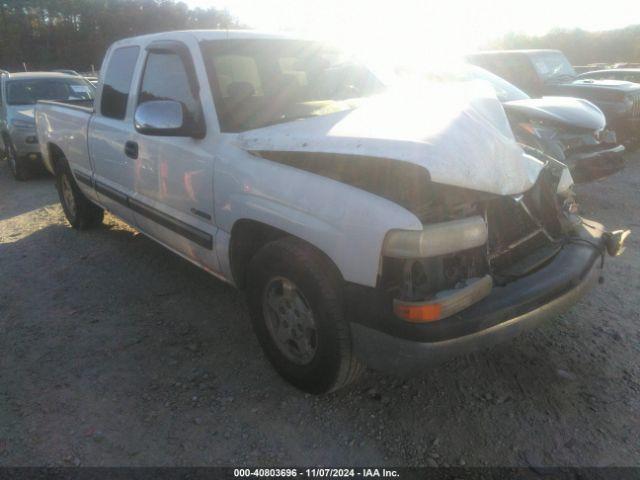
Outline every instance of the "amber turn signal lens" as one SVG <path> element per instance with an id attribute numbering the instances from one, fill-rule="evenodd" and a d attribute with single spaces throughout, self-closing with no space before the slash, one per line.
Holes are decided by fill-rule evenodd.
<path id="1" fill-rule="evenodd" d="M 439 320 L 441 316 L 442 308 L 440 304 L 410 305 L 401 305 L 397 304 L 394 306 L 395 314 L 399 317 L 407 321 L 417 323 L 435 321 Z"/>

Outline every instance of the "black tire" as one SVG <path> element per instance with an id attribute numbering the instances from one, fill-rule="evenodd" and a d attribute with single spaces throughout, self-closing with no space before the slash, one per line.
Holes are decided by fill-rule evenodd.
<path id="1" fill-rule="evenodd" d="M 29 179 L 30 173 L 28 166 L 24 160 L 18 156 L 10 137 L 4 137 L 3 141 L 5 149 L 5 157 L 8 163 L 11 172 L 14 178 L 19 181 L 25 181 Z"/>
<path id="2" fill-rule="evenodd" d="M 324 393 L 339 389 L 354 381 L 365 368 L 353 354 L 349 324 L 345 319 L 342 296 L 342 279 L 334 265 L 317 249 L 295 238 L 288 237 L 266 244 L 250 262 L 247 278 L 247 294 L 250 313 L 255 333 L 267 357 L 281 376 L 301 390 L 315 394 Z M 266 304 L 267 289 L 282 278 L 290 281 L 302 295 L 303 301 L 307 303 L 315 326 L 315 352 L 305 365 L 291 360 L 278 345 L 267 324 L 270 313 Z"/>
<path id="3" fill-rule="evenodd" d="M 55 181 L 59 196 L 60 202 L 68 222 L 75 229 L 80 230 L 84 230 L 96 227 L 102 223 L 104 215 L 104 210 L 93 203 L 81 192 L 66 163 L 58 162 L 56 170 Z"/>

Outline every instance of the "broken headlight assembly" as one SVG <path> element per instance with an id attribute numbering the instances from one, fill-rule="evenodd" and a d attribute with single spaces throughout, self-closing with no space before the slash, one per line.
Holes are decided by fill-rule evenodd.
<path id="1" fill-rule="evenodd" d="M 442 215 L 433 216 L 432 223 L 425 223 L 422 230 L 414 231 L 395 230 L 388 233 L 383 246 L 382 287 L 392 293 L 395 314 L 406 321 L 416 323 L 441 320 L 453 316 L 489 295 L 494 286 L 506 283 L 539 267 L 557 252 L 564 228 L 560 221 L 561 213 L 556 202 L 556 195 L 567 202 L 567 209 L 575 211 L 570 190 L 571 175 L 563 164 L 550 159 L 537 185 L 525 194 L 512 196 L 472 196 L 470 191 L 463 203 L 451 202 Z M 554 248 L 541 250 L 546 244 L 553 244 Z"/>
<path id="2" fill-rule="evenodd" d="M 425 225 L 421 231 L 394 230 L 388 233 L 383 248 L 386 262 L 387 280 L 394 279 L 389 284 L 397 290 L 394 302 L 394 312 L 398 317 L 411 322 L 425 322 L 443 319 L 453 315 L 485 297 L 490 293 L 493 283 L 491 276 L 487 274 L 485 249 L 488 237 L 487 224 L 482 216 L 474 215 L 469 217 Z"/>
<path id="3" fill-rule="evenodd" d="M 420 231 L 408 230 L 392 230 L 386 236 L 383 248 L 383 254 L 388 257 L 397 258 L 426 258 L 444 255 L 480 246 L 486 243 L 488 236 L 487 226 L 484 219 L 480 216 L 473 216 L 467 218 L 426 225 Z"/>

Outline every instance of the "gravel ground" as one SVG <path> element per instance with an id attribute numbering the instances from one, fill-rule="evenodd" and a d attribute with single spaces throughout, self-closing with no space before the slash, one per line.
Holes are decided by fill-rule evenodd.
<path id="1" fill-rule="evenodd" d="M 368 371 L 358 384 L 321 398 L 303 394 L 283 382 L 265 360 L 251 330 L 242 296 L 108 215 L 103 228 L 89 232 L 74 232 L 65 222 L 51 178 L 43 177 L 24 183 L 13 182 L 3 161 L 0 166 L 0 465 L 94 465 L 98 466 L 343 464 L 370 465 L 615 465 L 640 466 L 640 275 L 640 240 L 632 235 L 625 255 L 607 264 L 607 280 L 565 315 L 510 343 L 426 371 L 422 377 L 404 380 Z M 578 189 L 585 215 L 612 226 L 627 226 L 640 232 L 640 168 L 638 155 L 624 173 Z"/>

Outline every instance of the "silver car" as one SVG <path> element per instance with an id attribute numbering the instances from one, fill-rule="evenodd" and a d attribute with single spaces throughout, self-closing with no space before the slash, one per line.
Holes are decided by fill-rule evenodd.
<path id="1" fill-rule="evenodd" d="M 88 106 L 92 106 L 95 93 L 95 87 L 81 77 L 52 72 L 37 72 L 9 73 L 5 72 L 0 75 L 0 139 L 2 143 L 2 151 L 7 159 L 13 175 L 17 180 L 25 180 L 29 177 L 30 167 L 41 162 L 40 151 L 36 134 L 34 115 L 34 108 L 37 100 L 51 100 Z"/>

